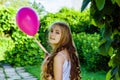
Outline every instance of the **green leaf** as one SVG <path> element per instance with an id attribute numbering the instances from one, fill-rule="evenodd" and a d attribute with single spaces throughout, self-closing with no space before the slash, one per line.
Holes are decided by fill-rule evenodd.
<path id="1" fill-rule="evenodd" d="M 120 0 L 115 0 L 119 7 L 120 7 Z"/>
<path id="2" fill-rule="evenodd" d="M 112 4 L 116 3 L 115 2 L 115 0 L 111 0 Z"/>
<path id="3" fill-rule="evenodd" d="M 97 26 L 97 25 L 94 19 L 91 19 L 91 22 L 90 22 L 92 25 Z"/>
<path id="4" fill-rule="evenodd" d="M 107 40 L 103 39 L 100 44 L 99 49 L 100 54 L 107 56 L 109 54 L 105 54 L 107 53 L 105 46 L 106 41 Z"/>
<path id="5" fill-rule="evenodd" d="M 111 54 L 110 52 L 109 54 L 111 47 L 110 49 L 111 44 L 111 40 L 106 40 L 104 37 L 103 39 L 100 43 L 99 50 L 100 54 L 105 55 L 106 56 Z"/>
<path id="6" fill-rule="evenodd" d="M 104 44 L 106 41 L 106 39 L 104 38 L 100 41 L 100 45 Z"/>
<path id="7" fill-rule="evenodd" d="M 117 55 L 113 56 L 113 60 L 114 64 L 119 65 L 120 65 L 120 55 L 118 51 L 117 53 L 114 53 Z"/>
<path id="8" fill-rule="evenodd" d="M 110 24 L 107 24 L 106 22 L 105 27 L 103 30 L 103 37 L 107 39 L 108 40 L 110 40 L 110 38 L 112 34 L 112 26 L 111 28 Z"/>
<path id="9" fill-rule="evenodd" d="M 120 77 L 119 70 L 116 75 L 116 78 L 119 80 L 120 80 Z"/>
<path id="10" fill-rule="evenodd" d="M 83 0 L 81 10 L 81 12 L 86 8 L 90 1 L 91 0 Z"/>
<path id="11" fill-rule="evenodd" d="M 113 60 L 112 57 L 108 63 L 109 67 L 112 67 L 116 65 L 113 64 Z"/>
<path id="12" fill-rule="evenodd" d="M 111 55 L 112 57 L 114 49 L 111 47 L 110 48 L 108 53 L 110 57 Z"/>
<path id="13" fill-rule="evenodd" d="M 107 40 L 106 44 L 105 45 L 105 46 L 107 53 L 109 52 L 112 40 Z"/>
<path id="14" fill-rule="evenodd" d="M 105 4 L 105 0 L 95 0 L 97 8 L 99 9 L 97 10 L 102 10 L 103 9 Z"/>
<path id="15" fill-rule="evenodd" d="M 117 66 L 115 67 L 111 70 L 111 79 L 109 80 L 115 79 L 116 80 L 116 75 L 119 69 L 119 67 Z"/>
<path id="16" fill-rule="evenodd" d="M 109 70 L 106 76 L 106 80 L 110 80 L 111 74 L 111 70 Z"/>

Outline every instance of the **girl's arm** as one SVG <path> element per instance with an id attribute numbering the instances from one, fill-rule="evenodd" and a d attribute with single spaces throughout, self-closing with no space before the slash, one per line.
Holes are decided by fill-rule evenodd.
<path id="1" fill-rule="evenodd" d="M 64 61 L 64 59 L 61 55 L 57 54 L 54 58 L 53 70 L 54 72 L 54 80 L 62 80 L 62 76 L 63 72 L 62 74 L 62 68 Z"/>

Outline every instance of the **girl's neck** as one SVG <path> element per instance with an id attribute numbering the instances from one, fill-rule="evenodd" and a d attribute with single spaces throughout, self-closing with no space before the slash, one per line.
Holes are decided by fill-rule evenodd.
<path id="1" fill-rule="evenodd" d="M 55 49 L 56 47 L 56 45 L 52 45 L 52 48 Z"/>

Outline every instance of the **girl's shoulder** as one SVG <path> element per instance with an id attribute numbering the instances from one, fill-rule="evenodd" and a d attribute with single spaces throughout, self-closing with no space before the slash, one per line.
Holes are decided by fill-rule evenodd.
<path id="1" fill-rule="evenodd" d="M 62 61 L 60 62 L 64 63 L 65 57 L 64 58 L 63 54 L 61 50 L 60 53 L 59 51 L 55 57 L 54 56 L 54 61 Z"/>
<path id="2" fill-rule="evenodd" d="M 59 52 L 58 51 L 57 55 L 62 57 L 64 61 L 65 60 L 68 60 L 69 62 L 69 52 L 68 54 L 67 50 L 63 50 Z"/>
<path id="3" fill-rule="evenodd" d="M 61 50 L 60 53 L 59 51 L 55 57 L 58 58 L 63 58 L 63 52 Z"/>

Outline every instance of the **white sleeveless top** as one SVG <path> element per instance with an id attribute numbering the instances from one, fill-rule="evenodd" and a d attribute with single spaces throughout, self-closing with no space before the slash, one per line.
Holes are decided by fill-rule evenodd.
<path id="1" fill-rule="evenodd" d="M 63 74 L 62 77 L 63 75 L 62 80 L 70 80 L 70 73 L 71 65 L 70 61 L 67 60 L 65 56 L 61 53 L 61 54 L 64 58 L 65 60 L 63 66 L 63 72 L 62 70 Z"/>

